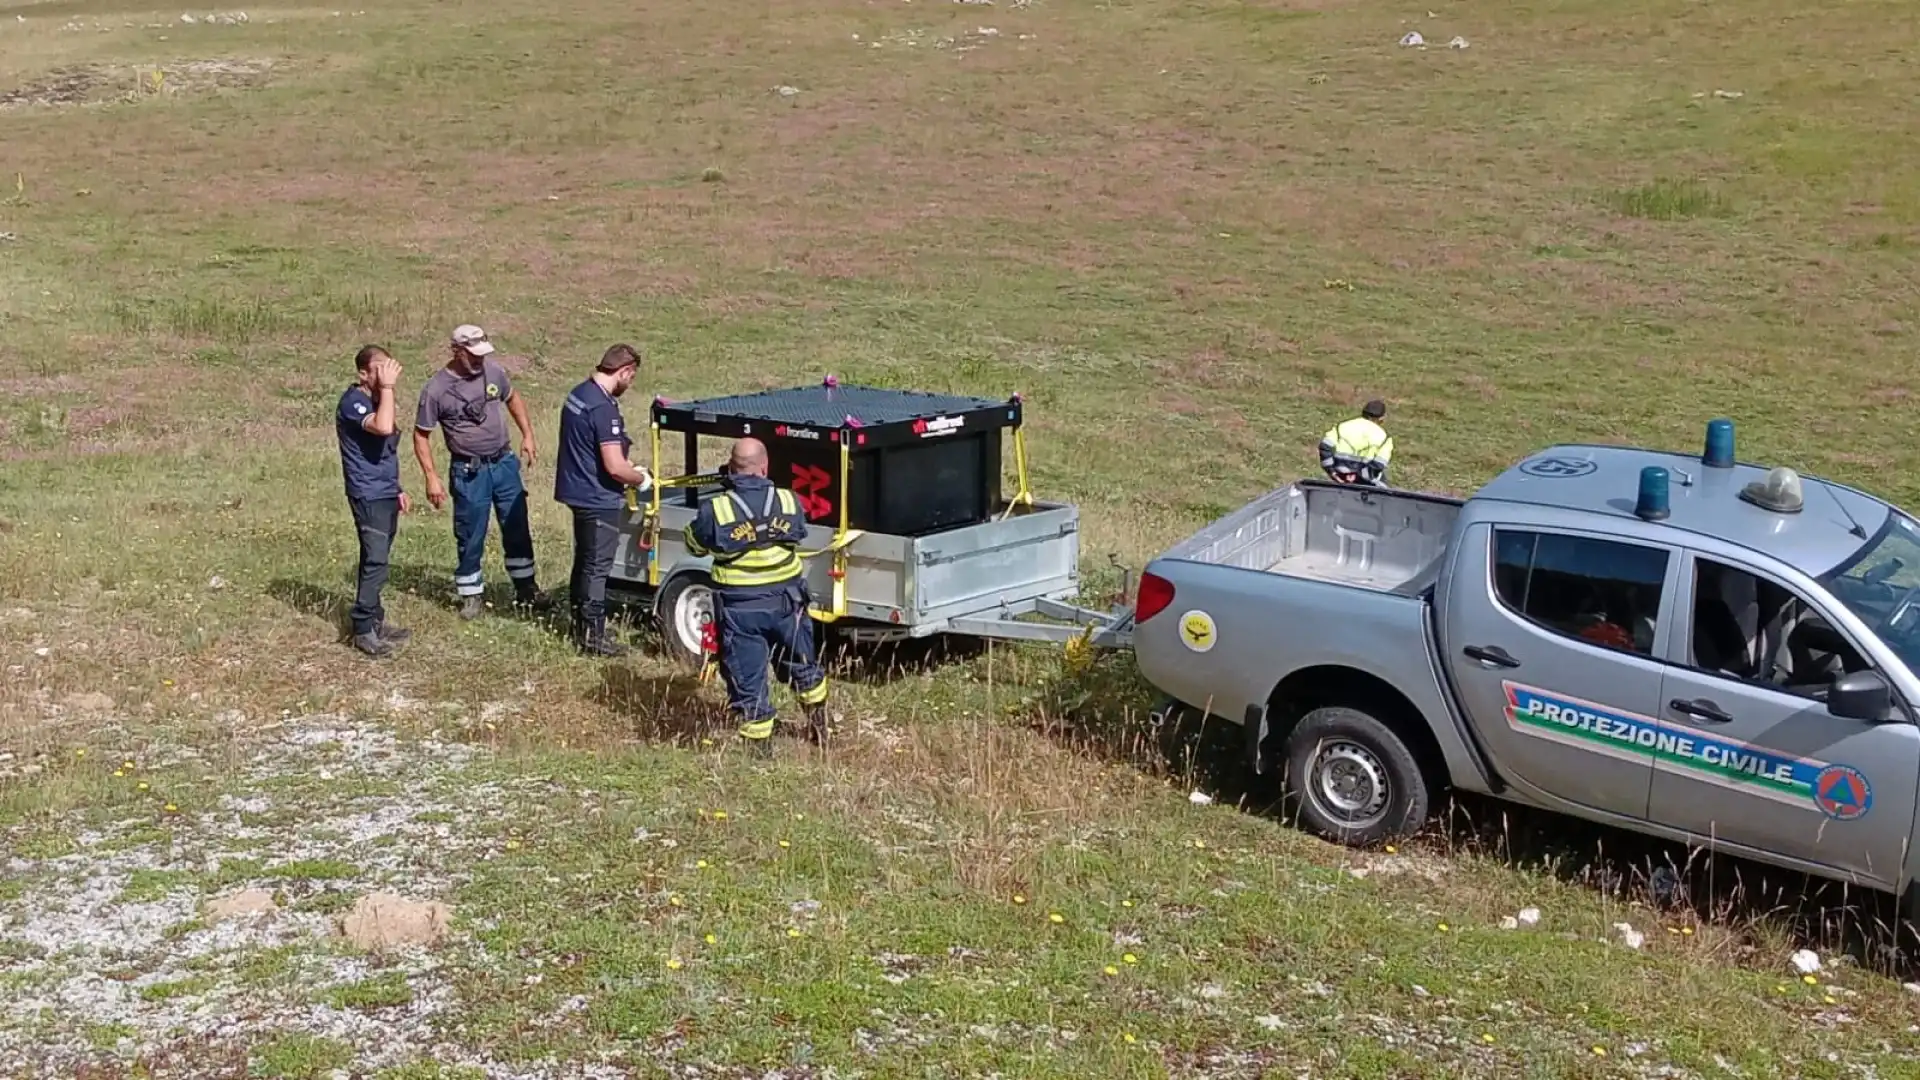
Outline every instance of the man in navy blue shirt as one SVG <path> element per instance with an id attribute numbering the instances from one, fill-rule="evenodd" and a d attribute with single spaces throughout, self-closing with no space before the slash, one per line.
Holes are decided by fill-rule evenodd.
<path id="1" fill-rule="evenodd" d="M 400 514 L 410 509 L 410 501 L 400 484 L 394 398 L 401 367 L 382 347 L 367 345 L 355 357 L 357 380 L 340 397 L 336 410 L 336 428 L 347 499 L 358 532 L 359 552 L 356 597 L 351 610 L 353 645 L 369 657 L 386 657 L 411 636 L 409 631 L 387 624 L 381 594 L 388 577 L 390 553 Z"/>
<path id="2" fill-rule="evenodd" d="M 630 438 L 617 401 L 633 382 L 639 370 L 639 353 L 627 344 L 610 346 L 590 377 L 571 390 L 562 405 L 554 498 L 572 510 L 574 547 L 569 591 L 574 644 L 587 654 L 606 657 L 624 656 L 629 649 L 606 636 L 606 583 L 618 545 L 620 519 L 627 489 L 646 490 L 653 482 L 646 470 L 629 463 Z"/>

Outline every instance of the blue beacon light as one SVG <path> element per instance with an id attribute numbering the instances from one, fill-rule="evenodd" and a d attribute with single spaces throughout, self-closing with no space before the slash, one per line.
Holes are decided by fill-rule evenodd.
<path id="1" fill-rule="evenodd" d="M 1647 521 L 1664 520 L 1670 516 L 1670 501 L 1669 497 L 1670 477 L 1668 469 L 1657 466 L 1646 466 L 1640 472 L 1638 495 L 1635 508 L 1636 516 Z"/>
<path id="2" fill-rule="evenodd" d="M 1707 427 L 1705 444 L 1701 463 L 1707 468 L 1732 468 L 1735 464 L 1735 442 L 1734 427 L 1731 419 L 1719 418 L 1710 421 Z"/>

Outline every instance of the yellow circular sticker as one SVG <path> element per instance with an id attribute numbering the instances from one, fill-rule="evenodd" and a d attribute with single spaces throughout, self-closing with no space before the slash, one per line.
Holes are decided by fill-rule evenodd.
<path id="1" fill-rule="evenodd" d="M 1213 618 L 1204 611 L 1192 610 L 1182 615 L 1179 624 L 1179 633 L 1184 644 L 1193 651 L 1203 653 L 1214 647 L 1217 637 L 1217 630 Z"/>
<path id="2" fill-rule="evenodd" d="M 494 398 L 499 396 L 499 389 L 497 384 L 488 383 L 485 388 L 485 392 L 489 398 Z"/>

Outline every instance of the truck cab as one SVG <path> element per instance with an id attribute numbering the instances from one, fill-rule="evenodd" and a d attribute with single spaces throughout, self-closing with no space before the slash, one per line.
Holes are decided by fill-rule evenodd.
<path id="1" fill-rule="evenodd" d="M 1282 743 L 1303 822 L 1325 835 L 1366 842 L 1419 826 L 1429 791 L 1454 786 L 1895 892 L 1908 888 L 1920 790 L 1920 525 L 1892 505 L 1841 484 L 1733 461 L 1730 424 L 1716 420 L 1701 456 L 1610 446 L 1552 446 L 1517 463 L 1465 501 L 1303 483 L 1282 491 L 1269 510 L 1190 541 L 1147 566 L 1134 640 L 1144 674 L 1179 701 L 1246 722 L 1257 768 L 1270 739 Z M 1207 649 L 1196 653 L 1188 621 L 1196 611 L 1209 628 Z"/>

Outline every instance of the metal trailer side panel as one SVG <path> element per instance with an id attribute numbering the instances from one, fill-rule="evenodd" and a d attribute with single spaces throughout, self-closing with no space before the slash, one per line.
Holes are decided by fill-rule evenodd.
<path id="1" fill-rule="evenodd" d="M 1428 607 L 1425 598 L 1162 557 L 1145 568 L 1174 585 L 1173 605 L 1133 629 L 1134 652 L 1142 674 L 1157 688 L 1184 703 L 1238 724 L 1251 706 L 1264 706 L 1280 683 L 1294 672 L 1325 666 L 1358 670 L 1381 680 L 1406 696 L 1431 729 L 1456 787 L 1484 792 L 1487 783 L 1465 741 L 1428 656 Z M 1186 645 L 1178 630 L 1184 616 L 1202 611 L 1214 621 L 1213 644 L 1200 652 Z"/>
<path id="2" fill-rule="evenodd" d="M 940 624 L 952 617 L 980 612 L 1035 599 L 1068 599 L 1078 594 L 1079 538 L 1076 506 L 1040 502 L 1035 509 L 1018 515 L 914 539 L 909 573 L 911 578 L 911 622 Z"/>
<path id="3" fill-rule="evenodd" d="M 1028 512 L 917 538 L 863 532 L 846 549 L 847 617 L 897 626 L 917 636 L 942 632 L 952 617 L 992 612 L 1045 599 L 1068 599 L 1078 594 L 1078 510 L 1072 505 L 1040 502 Z M 697 512 L 679 503 L 663 503 L 656 555 L 662 584 L 677 571 L 709 568 L 710 560 L 689 554 L 683 532 Z M 626 514 L 611 577 L 639 586 L 647 583 L 647 560 L 636 542 L 644 514 Z M 807 579 L 817 605 L 826 605 L 832 596 L 831 557 L 823 555 L 807 559 Z M 831 542 L 832 529 L 812 524 L 805 550 L 818 551 Z"/>

